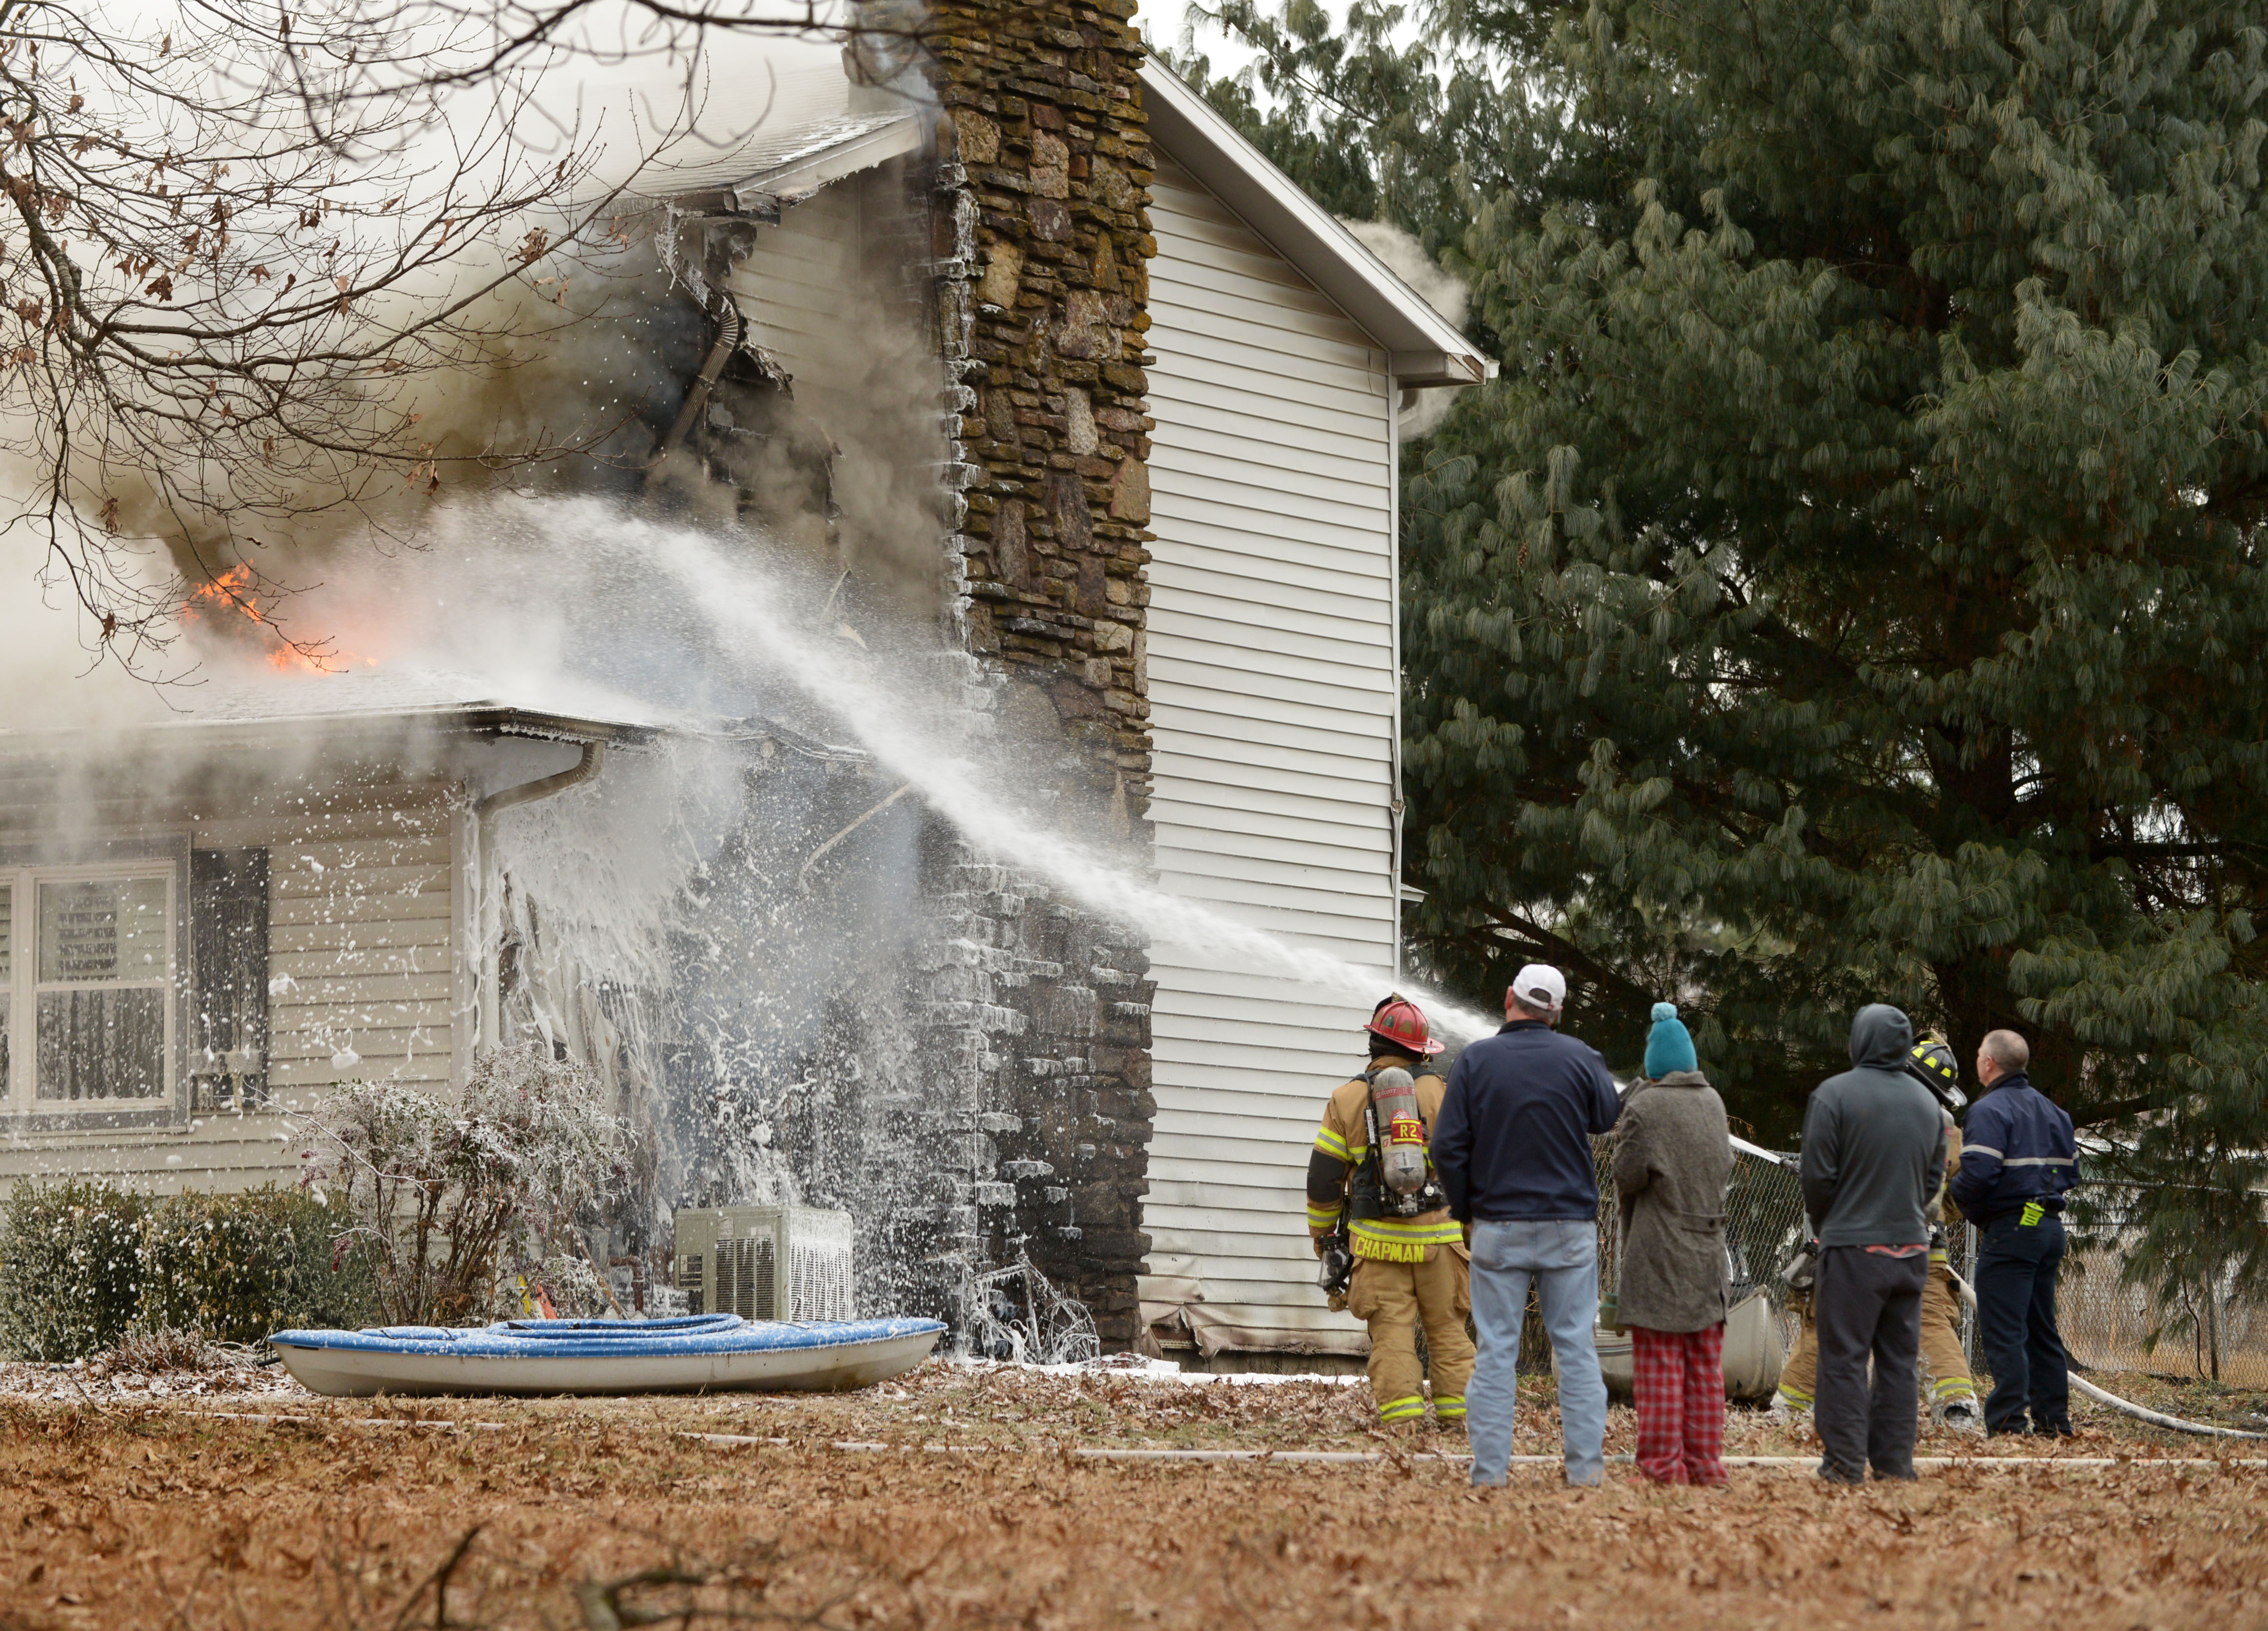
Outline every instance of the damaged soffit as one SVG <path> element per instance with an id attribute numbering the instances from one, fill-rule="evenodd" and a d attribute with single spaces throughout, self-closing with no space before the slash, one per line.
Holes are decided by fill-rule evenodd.
<path id="1" fill-rule="evenodd" d="M 1461 386 L 1491 378 L 1497 365 L 1172 73 L 1152 59 L 1141 70 L 1150 136 L 1157 149 L 1214 195 L 1389 354 L 1397 384 L 1406 387 Z M 863 111 L 837 70 L 799 77 L 793 108 L 784 102 L 743 142 L 696 165 L 665 164 L 647 177 L 644 190 L 667 196 L 675 209 L 690 213 L 730 213 L 777 221 L 778 212 L 842 180 L 918 149 L 927 136 L 922 111 L 910 102 Z"/>

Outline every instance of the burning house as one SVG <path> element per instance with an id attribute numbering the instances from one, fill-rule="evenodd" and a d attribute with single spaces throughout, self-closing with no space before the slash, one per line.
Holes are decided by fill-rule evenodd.
<path id="1" fill-rule="evenodd" d="M 165 721 L 107 733 L 99 753 L 33 728 L 0 740 L 0 1058 L 9 1103 L 0 1177 L 96 1171 L 158 1186 L 239 1187 L 295 1175 L 291 1105 L 350 1080 L 446 1087 L 497 1040 L 534 1036 L 600 1068 L 652 1141 L 652 1194 L 618 1226 L 619 1250 L 654 1251 L 674 1207 L 792 1199 L 849 1209 L 858 1221 L 862 1302 L 970 1313 L 972 1297 L 1075 1298 L 1108 1347 L 1154 1339 L 1198 1354 L 1359 1353 L 1362 1332 L 1315 1294 L 1298 1192 L 1319 1096 L 1354 1060 L 1359 996 L 1398 971 L 1396 421 L 1406 391 L 1485 377 L 1470 343 L 1144 53 L 1122 5 L 942 6 L 919 62 L 799 57 L 765 83 L 744 142 L 649 175 L 665 264 L 703 322 L 689 385 L 663 424 L 640 502 L 681 534 L 761 532 L 826 589 L 789 604 L 735 583 L 733 557 L 659 532 L 606 542 L 680 560 L 682 611 L 613 646 L 667 653 L 702 678 L 662 703 L 621 672 L 601 685 L 353 668 L 193 694 Z M 981 765 L 1028 825 L 990 830 L 923 770 L 937 755 Z M 762 685 L 718 680 L 767 646 Z"/>

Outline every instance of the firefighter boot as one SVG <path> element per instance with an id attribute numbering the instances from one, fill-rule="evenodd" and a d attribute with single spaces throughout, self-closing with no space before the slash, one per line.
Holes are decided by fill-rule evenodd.
<path id="1" fill-rule="evenodd" d="M 1439 1247 L 1431 1260 L 1413 1266 L 1419 1315 L 1425 1332 L 1429 1381 L 1435 1422 L 1440 1429 L 1462 1434 L 1466 1427 L 1465 1393 L 1476 1361 L 1476 1350 L 1467 1330 L 1470 1309 L 1469 1263 L 1461 1246 Z"/>
<path id="2" fill-rule="evenodd" d="M 1959 1334 L 1960 1301 L 1942 1251 L 1933 1251 L 1921 1308 L 1921 1374 L 1933 1424 L 1955 1433 L 1973 1435 L 1983 1428 L 1976 1392 Z"/>
<path id="3" fill-rule="evenodd" d="M 1965 1435 L 1981 1435 L 1984 1428 L 1974 1394 L 1967 1398 L 1949 1399 L 1941 1406 L 1933 1407 L 1933 1413 L 1940 1426 L 1955 1434 Z"/>
<path id="4" fill-rule="evenodd" d="M 1776 1423 L 1807 1429 L 1811 1424 L 1817 1355 L 1817 1339 L 1808 1296 L 1792 1301 L 1800 1320 L 1797 1344 L 1782 1367 L 1779 1382 L 1768 1413 Z"/>

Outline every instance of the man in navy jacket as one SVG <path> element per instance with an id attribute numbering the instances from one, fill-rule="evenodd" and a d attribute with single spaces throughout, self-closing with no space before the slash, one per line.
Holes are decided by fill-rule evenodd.
<path id="1" fill-rule="evenodd" d="M 1466 1395 L 1474 1485 L 1504 1484 L 1512 1446 L 1519 1339 L 1531 1277 L 1557 1358 L 1565 1475 L 1573 1486 L 1602 1483 L 1607 1398 L 1593 1333 L 1597 1310 L 1597 1185 L 1590 1138 L 1611 1128 L 1620 1111 L 1620 1097 L 1599 1053 L 1556 1030 L 1566 994 L 1565 978 L 1549 964 L 1522 967 L 1507 993 L 1503 1030 L 1466 1048 L 1452 1069 L 1430 1148 L 1453 1217 L 1469 1226 L 1472 1311 L 1478 1337 L 1478 1357 Z"/>
<path id="2" fill-rule="evenodd" d="M 2058 1269 L 2065 1252 L 2064 1197 L 2078 1179 L 2073 1125 L 2070 1116 L 2029 1083 L 2029 1045 L 2018 1033 L 2000 1029 L 1984 1037 L 1977 1059 L 1977 1076 L 1988 1091 L 1967 1113 L 1959 1169 L 1950 1181 L 1950 1197 L 1984 1236 L 1975 1275 L 1979 1333 L 1995 1383 L 1984 1406 L 1987 1434 L 2025 1433 L 2070 1435 L 2067 1360 L 2057 1325 L 2056 1300 Z"/>

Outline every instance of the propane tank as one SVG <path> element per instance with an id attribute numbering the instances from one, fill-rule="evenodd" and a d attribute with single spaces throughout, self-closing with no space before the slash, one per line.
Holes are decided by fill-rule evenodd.
<path id="1" fill-rule="evenodd" d="M 1427 1175 L 1427 1134 L 1419 1113 L 1414 1081 L 1409 1073 L 1395 1066 L 1380 1071 L 1372 1081 L 1372 1097 L 1376 1109 L 1381 1177 L 1388 1188 L 1398 1194 L 1413 1194 L 1424 1186 Z"/>

